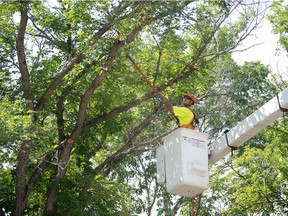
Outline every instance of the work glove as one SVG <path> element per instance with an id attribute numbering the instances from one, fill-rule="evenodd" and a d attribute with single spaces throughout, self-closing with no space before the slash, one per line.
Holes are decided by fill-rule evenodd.
<path id="1" fill-rule="evenodd" d="M 170 113 L 174 115 L 173 108 L 169 101 L 170 100 L 168 100 L 159 92 L 155 92 L 155 94 L 161 101 L 163 103 Z"/>

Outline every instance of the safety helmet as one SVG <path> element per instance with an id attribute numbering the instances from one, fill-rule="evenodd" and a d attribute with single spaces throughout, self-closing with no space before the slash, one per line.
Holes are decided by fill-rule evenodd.
<path id="1" fill-rule="evenodd" d="M 188 93 L 183 96 L 188 96 L 193 102 L 195 105 L 196 101 L 196 97 L 191 93 Z"/>

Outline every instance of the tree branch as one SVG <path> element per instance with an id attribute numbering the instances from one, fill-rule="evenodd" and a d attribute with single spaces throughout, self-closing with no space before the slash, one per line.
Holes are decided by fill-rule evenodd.
<path id="1" fill-rule="evenodd" d="M 32 100 L 31 93 L 30 80 L 29 73 L 26 62 L 25 48 L 24 44 L 25 34 L 27 23 L 28 18 L 26 4 L 26 3 L 21 2 L 20 20 L 20 24 L 17 37 L 16 45 L 18 61 L 21 75 L 21 84 L 23 91 L 23 95 L 28 105 L 28 110 L 33 111 L 34 107 Z M 26 176 L 27 168 L 29 160 L 29 154 L 31 147 L 33 144 L 32 138 L 28 138 L 27 140 L 23 140 L 23 142 L 19 150 L 18 155 L 18 161 L 16 169 L 16 207 L 13 215 L 22 215 L 26 205 L 28 198 L 27 193 Z M 34 124 L 35 119 L 32 113 L 32 123 Z M 33 130 L 32 126 L 29 130 Z"/>
<path id="2" fill-rule="evenodd" d="M 64 76 L 70 72 L 74 67 L 75 64 L 82 62 L 85 57 L 84 52 L 94 44 L 96 43 L 98 39 L 99 39 L 112 27 L 114 20 L 111 20 L 104 24 L 102 28 L 93 35 L 92 39 L 89 40 L 84 48 L 82 52 L 81 52 L 65 64 L 64 68 L 62 69 L 51 83 L 43 94 L 38 103 L 35 109 L 37 111 L 39 111 L 43 109 L 46 102 L 50 97 L 54 91 L 58 86 L 62 80 Z M 115 11 L 115 16 L 113 16 L 113 19 L 116 19 L 118 14 L 120 13 L 126 9 L 130 4 L 126 3 L 123 7 L 119 8 Z"/>

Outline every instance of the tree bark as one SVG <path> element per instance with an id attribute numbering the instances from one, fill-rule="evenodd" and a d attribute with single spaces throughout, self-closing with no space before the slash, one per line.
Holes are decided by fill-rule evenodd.
<path id="1" fill-rule="evenodd" d="M 69 162 L 70 154 L 75 142 L 73 139 L 69 139 L 67 140 L 66 140 L 59 156 L 57 170 L 57 174 L 53 183 L 51 187 L 50 187 L 48 191 L 47 198 L 45 206 L 45 210 L 46 214 L 51 215 L 55 214 L 57 209 L 56 210 L 57 204 L 57 195 L 59 191 L 59 184 L 60 182 L 64 177 L 66 173 L 68 164 Z"/>
<path id="2" fill-rule="evenodd" d="M 49 190 L 47 195 L 49 199 L 46 200 L 45 209 L 45 215 L 53 215 L 56 210 L 56 194 L 57 194 L 59 189 L 58 186 L 58 182 L 55 181 L 54 183 Z"/>
<path id="3" fill-rule="evenodd" d="M 32 138 L 27 138 L 29 139 L 23 140 L 22 144 L 19 149 L 18 156 L 18 163 L 16 167 L 16 206 L 15 210 L 12 214 L 18 216 L 23 214 L 26 204 L 27 204 L 28 196 L 27 192 L 28 188 L 26 181 L 26 173 L 28 164 L 29 156 L 30 149 L 33 144 Z M 20 24 L 16 44 L 17 54 L 18 60 L 21 76 L 21 84 L 23 91 L 23 96 L 27 103 L 27 109 L 33 112 L 34 106 L 31 100 L 31 93 L 29 72 L 27 67 L 24 43 L 25 33 L 27 25 L 28 16 L 28 12 L 26 8 L 26 4 L 22 2 L 22 7 L 20 13 L 21 18 L 20 19 Z M 35 117 L 31 113 L 32 124 L 34 124 Z M 31 125 L 29 129 L 31 133 L 34 127 Z"/>
<path id="4" fill-rule="evenodd" d="M 3 210 L 2 209 L 1 207 L 0 210 L 0 216 L 5 216 L 5 214 Z"/>

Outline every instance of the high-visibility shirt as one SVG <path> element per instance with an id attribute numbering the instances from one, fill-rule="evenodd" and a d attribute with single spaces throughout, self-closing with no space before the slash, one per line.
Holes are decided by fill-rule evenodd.
<path id="1" fill-rule="evenodd" d="M 180 127 L 185 127 L 190 129 L 194 129 L 195 126 L 193 121 L 195 116 L 192 110 L 186 107 L 181 107 L 173 106 L 173 111 L 175 116 L 178 118 Z"/>

